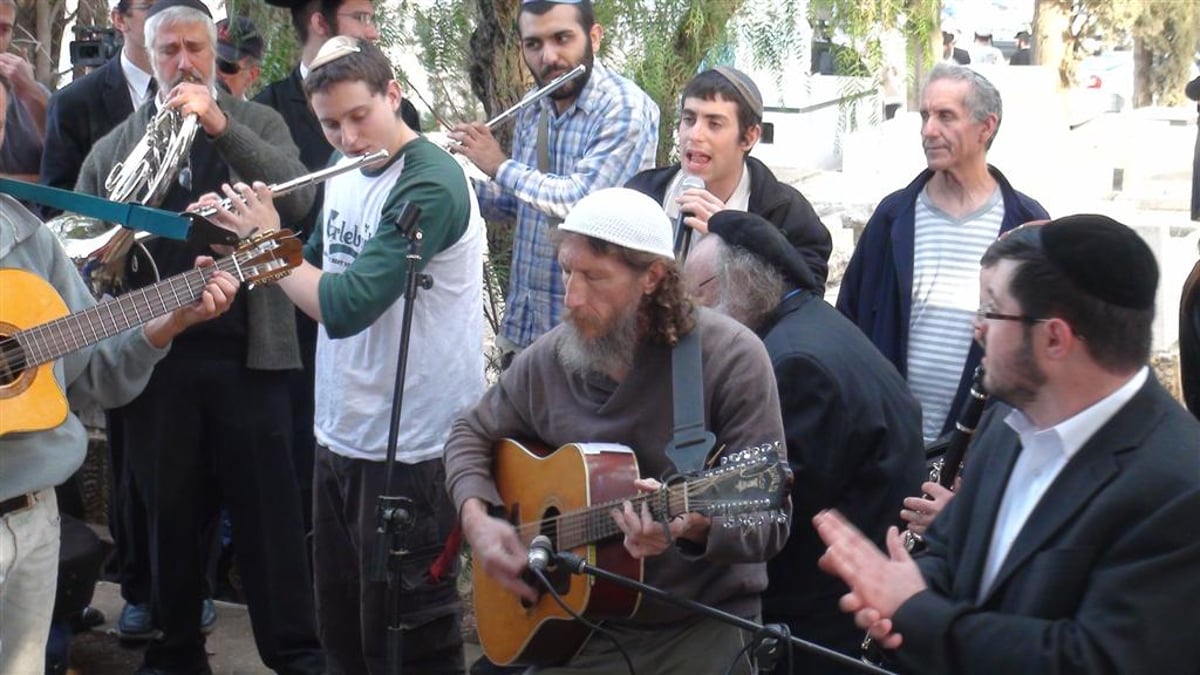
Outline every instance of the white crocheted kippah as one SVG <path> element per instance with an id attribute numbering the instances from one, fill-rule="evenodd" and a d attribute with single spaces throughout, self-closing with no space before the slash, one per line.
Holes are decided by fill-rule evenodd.
<path id="1" fill-rule="evenodd" d="M 593 237 L 626 248 L 658 255 L 674 260 L 672 224 L 659 203 L 641 192 L 627 188 L 605 188 L 589 194 L 578 202 L 559 226 L 561 230 Z"/>

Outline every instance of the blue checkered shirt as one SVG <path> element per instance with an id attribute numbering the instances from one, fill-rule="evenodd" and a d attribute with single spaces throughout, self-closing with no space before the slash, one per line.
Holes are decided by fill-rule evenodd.
<path id="1" fill-rule="evenodd" d="M 588 82 L 576 100 L 560 115 L 554 115 L 553 103 L 548 97 L 520 112 L 516 120 L 512 158 L 501 163 L 494 180 L 474 183 L 483 215 L 490 220 L 512 220 L 516 221 L 510 281 L 500 335 L 524 348 L 561 321 L 564 291 L 554 247 L 549 238 L 548 217 L 562 219 L 577 201 L 594 190 L 623 185 L 638 172 L 654 166 L 659 124 L 659 107 L 635 83 L 596 63 Z M 551 114 L 548 137 L 550 173 L 537 171 L 537 129 L 540 114 Z"/>

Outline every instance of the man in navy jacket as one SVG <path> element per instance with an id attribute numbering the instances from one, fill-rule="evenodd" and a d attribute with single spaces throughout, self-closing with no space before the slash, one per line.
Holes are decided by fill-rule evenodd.
<path id="1" fill-rule="evenodd" d="M 861 329 L 907 380 L 924 409 L 926 442 L 948 432 L 970 386 L 971 376 L 981 357 L 979 346 L 972 343 L 969 323 L 977 297 L 975 272 L 981 254 L 996 236 L 1026 222 L 1049 218 L 1040 203 L 1015 190 L 998 170 L 987 164 L 986 153 L 1000 125 L 1002 111 L 999 93 L 991 83 L 974 71 L 954 64 L 940 63 L 933 70 L 922 94 L 922 140 L 928 167 L 910 185 L 884 198 L 870 218 L 848 266 L 836 307 Z M 913 369 L 914 361 L 932 355 L 939 357 L 944 385 L 940 391 L 923 389 L 913 376 L 939 375 L 938 367 Z M 915 282 L 921 304 L 913 305 Z M 945 325 L 953 326 L 950 334 L 940 332 Z M 931 318 L 933 328 L 918 323 Z M 950 343 L 950 349 L 930 345 Z M 962 274 L 946 274 L 947 267 Z"/>

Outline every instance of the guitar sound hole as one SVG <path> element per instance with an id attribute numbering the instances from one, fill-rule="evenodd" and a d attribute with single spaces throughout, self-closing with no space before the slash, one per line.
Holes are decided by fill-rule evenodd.
<path id="1" fill-rule="evenodd" d="M 0 334 L 0 386 L 5 387 L 11 385 L 20 378 L 26 367 L 26 358 L 23 350 L 17 340 L 7 335 Z"/>

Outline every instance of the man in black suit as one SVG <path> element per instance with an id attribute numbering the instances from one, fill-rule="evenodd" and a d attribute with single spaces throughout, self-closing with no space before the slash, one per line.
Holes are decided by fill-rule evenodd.
<path id="1" fill-rule="evenodd" d="M 979 427 L 962 488 L 926 532 L 927 552 L 914 562 L 903 549 L 898 531 L 889 530 L 885 554 L 834 512 L 820 513 L 814 521 L 828 548 L 821 567 L 842 577 L 852 589 L 840 603 L 908 671 L 926 673 L 1196 673 L 1200 668 L 1200 621 L 1194 607 L 1200 592 L 1200 542 L 1192 524 L 1200 521 L 1200 425 L 1159 384 L 1147 368 L 1158 268 L 1150 248 L 1130 228 L 1100 215 L 1077 215 L 1018 228 L 993 244 L 982 259 L 981 304 L 975 323 L 976 337 L 984 346 L 985 388 L 1003 404 L 992 406 Z"/>
<path id="2" fill-rule="evenodd" d="M 811 267 L 775 225 L 755 214 L 726 210 L 712 215 L 707 224 L 710 235 L 701 240 L 688 258 L 684 274 L 687 285 L 701 305 L 718 308 L 756 332 L 762 338 L 772 362 L 779 391 L 789 463 L 795 475 L 792 491 L 794 522 L 802 522 L 829 508 L 838 508 L 876 543 L 883 543 L 888 526 L 898 523 L 897 509 L 903 498 L 917 490 L 926 474 L 921 432 L 921 410 L 902 377 L 857 327 L 822 299 Z M 801 527 L 790 536 L 784 550 L 768 562 L 768 589 L 762 594 L 764 621 L 787 624 L 794 635 L 856 657 L 864 633 L 838 609 L 838 598 L 848 590 L 843 583 L 820 572 L 816 564 L 824 548 L 815 531 Z M 794 651 L 792 665 L 797 672 L 843 673 L 856 671 L 838 668 L 826 658 Z"/>
<path id="3" fill-rule="evenodd" d="M 40 167 L 40 184 L 70 190 L 75 186 L 81 166 L 93 144 L 125 119 L 153 94 L 150 88 L 152 81 L 150 58 L 145 46 L 143 28 L 146 15 L 154 0 L 120 0 L 112 3 L 111 20 L 115 29 L 122 34 L 124 43 L 120 54 L 84 77 L 57 91 L 51 98 L 48 106 L 45 144 Z"/>

